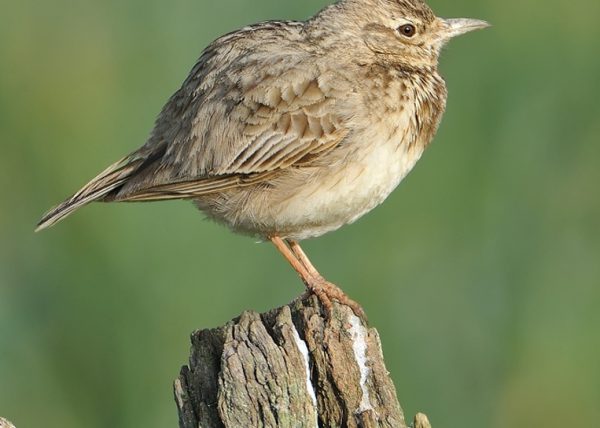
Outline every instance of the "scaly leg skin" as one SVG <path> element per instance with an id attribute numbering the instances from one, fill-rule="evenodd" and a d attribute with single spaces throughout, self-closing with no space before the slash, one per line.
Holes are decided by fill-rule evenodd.
<path id="1" fill-rule="evenodd" d="M 358 303 L 347 296 L 339 287 L 325 279 L 317 270 L 311 262 L 306 254 L 302 249 L 297 241 L 291 240 L 287 240 L 291 250 L 308 271 L 313 278 L 313 282 L 311 290 L 315 288 L 320 288 L 328 298 L 330 305 L 332 300 L 335 300 L 351 308 L 357 317 L 367 319 L 363 309 Z"/>
<path id="2" fill-rule="evenodd" d="M 330 314 L 332 309 L 332 304 L 327 294 L 325 293 L 319 288 L 313 285 L 315 280 L 312 274 L 294 254 L 286 242 L 279 237 L 275 236 L 270 238 L 271 241 L 298 274 L 304 283 L 308 290 L 314 293 L 324 305 L 328 314 Z"/>
<path id="3" fill-rule="evenodd" d="M 270 238 L 273 243 L 300 276 L 306 287 L 318 297 L 327 311 L 328 315 L 332 315 L 332 300 L 336 300 L 352 309 L 356 316 L 360 318 L 366 319 L 365 313 L 359 304 L 348 297 L 339 287 L 323 278 L 310 261 L 297 242 L 292 240 L 284 240 L 276 236 Z"/>

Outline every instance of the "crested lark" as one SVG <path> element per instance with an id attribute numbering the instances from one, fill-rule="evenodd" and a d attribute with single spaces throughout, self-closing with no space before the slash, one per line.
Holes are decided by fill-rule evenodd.
<path id="1" fill-rule="evenodd" d="M 153 201 L 171 199 L 191 199 L 206 215 L 234 231 L 271 240 L 308 286 L 329 309 L 334 298 L 360 311 L 359 307 L 319 274 L 299 246 L 298 241 L 323 234 L 351 223 L 381 203 L 410 171 L 435 134 L 445 107 L 447 91 L 437 67 L 440 50 L 452 37 L 489 25 L 481 20 L 437 18 L 422 0 L 342 0 L 325 8 L 306 22 L 272 21 L 249 26 L 219 38 L 206 48 L 183 84 L 164 106 L 146 143 L 99 174 L 74 195 L 43 216 L 37 230 L 50 226 L 89 202 Z"/>

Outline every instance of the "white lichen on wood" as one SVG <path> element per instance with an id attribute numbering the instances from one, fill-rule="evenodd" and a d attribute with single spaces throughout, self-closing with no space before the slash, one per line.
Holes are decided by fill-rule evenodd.
<path id="1" fill-rule="evenodd" d="M 370 371 L 368 364 L 367 354 L 366 331 L 358 317 L 353 314 L 350 317 L 350 325 L 351 323 L 350 333 L 352 337 L 353 343 L 352 345 L 355 359 L 360 371 L 360 380 L 359 384 L 362 392 L 362 396 L 358 412 L 362 412 L 373 409 L 370 401 L 369 392 L 366 384 Z"/>
<path id="2" fill-rule="evenodd" d="M 314 406 L 315 427 L 318 428 L 317 400 L 314 387 L 311 381 L 310 372 L 310 358 L 308 348 L 305 341 L 301 339 L 297 330 L 294 325 L 294 327 L 292 330 L 294 340 L 303 358 L 304 363 L 305 367 L 306 377 L 306 384 L 307 392 Z"/>

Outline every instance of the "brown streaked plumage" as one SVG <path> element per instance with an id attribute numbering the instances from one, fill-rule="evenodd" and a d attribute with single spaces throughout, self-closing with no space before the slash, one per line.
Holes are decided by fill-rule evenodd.
<path id="1" fill-rule="evenodd" d="M 207 47 L 183 84 L 164 107 L 146 144 L 105 170 L 77 193 L 42 217 L 37 230 L 51 226 L 88 202 L 152 201 L 170 199 L 191 199 L 206 215 L 238 232 L 272 240 L 310 288 L 327 304 L 333 298 L 352 303 L 337 287 L 321 278 L 296 241 L 320 235 L 356 220 L 384 200 L 416 163 L 436 131 L 446 103 L 446 87 L 436 68 L 441 47 L 452 37 L 488 25 L 483 21 L 463 19 L 440 20 L 422 0 L 344 0 L 327 7 L 306 22 L 267 22 L 250 26 L 219 38 Z"/>

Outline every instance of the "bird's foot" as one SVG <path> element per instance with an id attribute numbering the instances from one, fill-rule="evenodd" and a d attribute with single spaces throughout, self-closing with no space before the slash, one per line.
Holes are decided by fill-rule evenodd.
<path id="1" fill-rule="evenodd" d="M 366 320 L 366 314 L 360 305 L 345 294 L 339 287 L 320 276 L 315 276 L 305 283 L 309 291 L 316 295 L 323 305 L 329 317 L 332 313 L 333 309 L 333 305 L 332 301 L 335 300 L 341 304 L 350 307 L 355 315 L 360 318 Z"/>
<path id="2" fill-rule="evenodd" d="M 288 239 L 284 241 L 281 237 L 275 235 L 269 238 L 272 242 L 299 275 L 309 291 L 316 295 L 323 305 L 329 318 L 331 319 L 333 308 L 332 300 L 336 300 L 343 305 L 350 307 L 356 316 L 366 321 L 366 316 L 361 306 L 356 302 L 348 297 L 339 287 L 323 278 L 312 264 L 302 249 L 297 241 Z"/>

